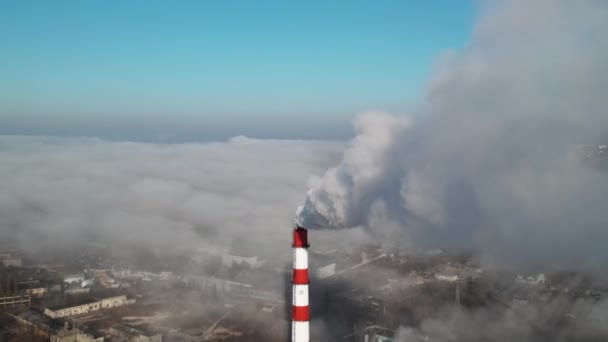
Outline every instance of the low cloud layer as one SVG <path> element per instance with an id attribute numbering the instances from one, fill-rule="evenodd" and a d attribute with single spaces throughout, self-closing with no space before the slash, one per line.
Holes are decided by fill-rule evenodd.
<path id="1" fill-rule="evenodd" d="M 575 265 L 605 263 L 607 259 L 601 242 L 608 238 L 608 215 L 604 214 L 608 203 L 608 172 L 584 166 L 576 152 L 576 144 L 603 144 L 608 138 L 608 116 L 605 103 L 605 90 L 608 86 L 608 6 L 601 1 L 540 0 L 536 1 L 513 0 L 487 3 L 469 44 L 462 52 L 445 54 L 431 80 L 424 100 L 412 117 L 375 113 L 363 115 L 355 124 L 357 135 L 344 155 L 342 162 L 311 182 L 311 189 L 299 214 L 303 224 L 313 227 L 336 228 L 363 227 L 371 231 L 397 230 L 420 245 L 459 247 L 478 247 L 486 250 L 489 259 L 507 257 L 524 261 L 560 261 Z"/>
<path id="2" fill-rule="evenodd" d="M 0 239 L 14 238 L 30 247 L 79 241 L 119 242 L 157 247 L 192 248 L 211 245 L 229 249 L 253 246 L 261 251 L 271 252 L 270 248 L 278 248 L 283 241 L 285 251 L 289 251 L 289 230 L 293 224 L 294 209 L 306 191 L 306 179 L 310 174 L 319 173 L 337 160 L 336 156 L 343 147 L 340 143 L 303 141 L 259 140 L 237 137 L 227 142 L 203 144 L 152 144 L 102 141 L 97 139 L 0 136 Z"/>

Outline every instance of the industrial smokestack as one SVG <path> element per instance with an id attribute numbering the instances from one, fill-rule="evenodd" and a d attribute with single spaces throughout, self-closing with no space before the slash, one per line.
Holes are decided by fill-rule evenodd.
<path id="1" fill-rule="evenodd" d="M 308 253 L 307 248 L 309 247 L 306 229 L 298 226 L 294 229 L 293 240 L 293 265 L 292 288 L 293 292 L 292 297 L 292 342 L 309 342 L 309 322 L 310 318 L 309 305 L 309 292 Z"/>

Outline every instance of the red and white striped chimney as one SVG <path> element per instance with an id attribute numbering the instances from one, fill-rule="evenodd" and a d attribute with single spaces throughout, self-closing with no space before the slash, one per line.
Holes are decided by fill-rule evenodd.
<path id="1" fill-rule="evenodd" d="M 307 248 L 309 247 L 307 233 L 306 229 L 298 226 L 294 229 L 293 244 L 294 261 L 293 266 L 292 288 L 293 292 L 292 307 L 292 342 L 309 342 L 309 322 L 310 318 L 309 307 L 309 294 L 308 253 Z"/>

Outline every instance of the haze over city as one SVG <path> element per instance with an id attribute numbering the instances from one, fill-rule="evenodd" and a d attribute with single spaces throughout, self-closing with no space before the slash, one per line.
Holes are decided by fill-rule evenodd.
<path id="1" fill-rule="evenodd" d="M 608 238 L 608 116 L 603 93 L 608 89 L 608 4 L 601 1 L 540 0 L 303 2 L 255 1 L 66 1 L 7 1 L 0 6 L 0 341 L 512 341 L 604 341 L 607 337 L 608 256 L 603 245 Z"/>

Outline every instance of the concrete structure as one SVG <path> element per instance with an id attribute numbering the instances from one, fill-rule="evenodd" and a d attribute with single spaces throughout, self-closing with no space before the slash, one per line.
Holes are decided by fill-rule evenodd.
<path id="1" fill-rule="evenodd" d="M 50 342 L 103 342 L 105 337 L 101 336 L 96 336 L 91 333 L 86 332 L 76 328 L 70 329 L 66 328 L 60 329 L 50 335 Z"/>
<path id="2" fill-rule="evenodd" d="M 61 328 L 61 326 L 58 326 L 58 322 L 54 322 L 48 317 L 35 311 L 30 309 L 25 311 L 9 315 L 21 324 L 28 326 L 33 328 L 37 336 L 44 338 L 48 341 L 52 332 L 57 328 Z"/>
<path id="3" fill-rule="evenodd" d="M 76 315 L 85 314 L 103 309 L 107 309 L 135 303 L 135 299 L 127 299 L 126 294 L 97 300 L 86 301 L 75 305 L 68 305 L 51 308 L 45 308 L 44 314 L 52 318 L 56 318 L 67 317 Z"/>
<path id="4" fill-rule="evenodd" d="M 29 308 L 31 305 L 31 299 L 29 295 L 22 296 L 16 296 L 0 297 L 0 310 L 3 310 L 17 308 Z"/>
<path id="5" fill-rule="evenodd" d="M 43 283 L 39 280 L 25 280 L 27 281 L 22 281 L 17 284 L 17 286 L 19 293 L 28 295 L 36 297 L 43 296 L 48 292 L 48 284 Z"/>
<path id="6" fill-rule="evenodd" d="M 10 315 L 20 323 L 34 328 L 37 337 L 42 338 L 47 341 L 58 342 L 103 342 L 105 338 L 95 331 L 88 331 L 81 329 L 70 327 L 67 321 L 62 324 L 58 321 L 52 319 L 33 310 L 28 310 L 20 313 Z"/>
<path id="7" fill-rule="evenodd" d="M 310 318 L 309 307 L 309 296 L 308 251 L 309 247 L 306 228 L 296 227 L 293 232 L 293 266 L 292 289 L 292 342 L 310 342 L 309 329 L 309 322 Z"/>
<path id="8" fill-rule="evenodd" d="M 162 334 L 148 333 L 130 326 L 122 324 L 118 324 L 111 327 L 107 332 L 112 335 L 111 341 L 130 342 L 162 342 Z"/>

